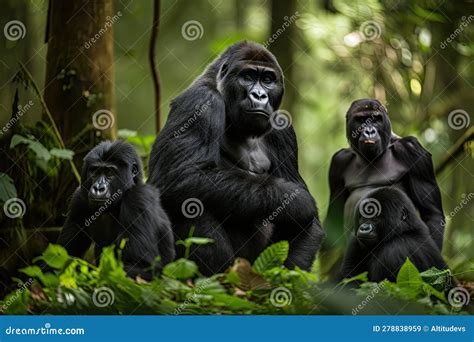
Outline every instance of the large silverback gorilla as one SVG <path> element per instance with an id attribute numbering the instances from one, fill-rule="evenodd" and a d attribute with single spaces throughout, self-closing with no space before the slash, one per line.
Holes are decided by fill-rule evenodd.
<path id="1" fill-rule="evenodd" d="M 194 235 L 214 239 L 213 244 L 194 246 L 191 252 L 191 259 L 195 260 L 205 275 L 223 271 L 229 266 L 235 257 L 243 257 L 253 261 L 264 248 L 275 241 L 288 240 L 291 248 L 286 265 L 309 269 L 320 246 L 323 234 L 319 221 L 315 203 L 298 171 L 296 135 L 291 125 L 279 126 L 281 117 L 275 114 L 281 102 L 283 94 L 283 78 L 281 69 L 273 55 L 262 46 L 252 42 L 243 41 L 235 44 L 226 49 L 187 90 L 173 100 L 166 124 L 154 143 L 149 166 L 150 175 L 149 182 L 161 188 L 163 204 L 171 219 L 176 240 L 186 238 L 193 225 L 195 229 Z M 177 255 L 183 255 L 183 250 L 178 248 Z"/>

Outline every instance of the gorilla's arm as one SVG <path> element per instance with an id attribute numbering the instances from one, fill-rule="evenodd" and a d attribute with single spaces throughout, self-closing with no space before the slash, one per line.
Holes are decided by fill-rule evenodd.
<path id="1" fill-rule="evenodd" d="M 344 206 L 349 194 L 345 187 L 342 173 L 349 164 L 353 157 L 353 153 L 348 149 L 342 149 L 332 156 L 329 172 L 329 179 L 330 195 L 328 211 L 324 224 L 326 231 L 340 234 L 344 232 L 342 228 L 344 227 Z"/>
<path id="2" fill-rule="evenodd" d="M 439 269 L 444 269 L 448 268 L 434 242 L 432 238 L 427 234 L 423 235 L 415 238 L 404 238 L 402 237 L 390 240 L 388 243 L 382 243 L 377 252 L 371 259 L 369 272 L 371 279 L 379 281 L 386 278 L 391 281 L 395 281 L 398 273 L 401 267 L 405 262 L 408 257 L 418 270 L 424 271 L 432 267 Z"/>
<path id="3" fill-rule="evenodd" d="M 344 256 L 344 260 L 342 265 L 341 274 L 343 278 L 351 278 L 364 272 L 368 272 L 367 266 L 367 262 L 370 258 L 370 254 L 366 251 L 361 248 L 356 239 L 353 235 L 350 241 Z"/>
<path id="4" fill-rule="evenodd" d="M 304 204 L 313 202 L 312 198 L 302 185 L 285 179 L 269 175 L 250 175 L 243 170 L 221 167 L 220 150 L 225 132 L 225 105 L 219 93 L 208 86 L 196 84 L 176 99 L 172 106 L 167 125 L 158 137 L 153 149 L 150 165 L 150 182 L 160 188 L 167 205 L 179 209 L 190 193 L 201 201 L 223 219 L 230 216 L 235 222 L 250 221 L 269 216 L 282 202 L 286 195 L 301 189 L 300 194 L 286 207 L 284 212 L 276 218 L 292 222 L 296 217 L 304 227 L 315 217 L 315 209 Z M 193 124 L 188 124 L 193 117 Z"/>
<path id="5" fill-rule="evenodd" d="M 83 192 L 79 187 L 72 196 L 70 207 L 71 208 L 57 242 L 65 248 L 71 256 L 82 257 L 91 245 L 92 241 L 90 237 L 86 232 L 86 220 L 90 218 L 91 214 L 87 206 L 87 199 Z"/>
<path id="6" fill-rule="evenodd" d="M 132 276 L 141 275 L 147 275 L 142 271 L 153 264 L 156 257 L 160 256 L 160 261 L 156 266 L 160 271 L 162 266 L 172 261 L 175 256 L 174 241 L 168 217 L 161 207 L 158 190 L 151 185 L 137 185 L 126 191 L 121 202 L 120 221 L 123 225 L 122 237 L 128 238 L 124 251 L 124 258 L 127 274 Z"/>
<path id="7" fill-rule="evenodd" d="M 407 188 L 408 195 L 412 200 L 419 212 L 421 218 L 429 228 L 430 233 L 440 251 L 443 243 L 445 221 L 442 206 L 440 190 L 437 183 L 434 172 L 431 154 L 423 148 L 416 138 L 412 137 L 406 137 L 398 141 L 394 146 L 394 153 L 397 159 L 405 164 L 409 171 L 406 176 L 408 189 Z"/>

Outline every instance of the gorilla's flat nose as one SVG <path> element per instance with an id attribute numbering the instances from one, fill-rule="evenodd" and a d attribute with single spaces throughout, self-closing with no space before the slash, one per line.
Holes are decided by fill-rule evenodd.
<path id="1" fill-rule="evenodd" d="M 91 193 L 95 196 L 100 197 L 104 196 L 107 190 L 107 188 L 105 184 L 103 183 L 96 183 L 92 186 Z"/>
<path id="2" fill-rule="evenodd" d="M 363 133 L 364 137 L 369 138 L 373 138 L 375 137 L 377 132 L 375 128 L 370 126 L 365 128 Z"/>
<path id="3" fill-rule="evenodd" d="M 264 106 L 268 103 L 268 96 L 265 91 L 258 89 L 254 90 L 253 89 L 250 93 L 250 97 L 253 103 L 257 105 Z"/>

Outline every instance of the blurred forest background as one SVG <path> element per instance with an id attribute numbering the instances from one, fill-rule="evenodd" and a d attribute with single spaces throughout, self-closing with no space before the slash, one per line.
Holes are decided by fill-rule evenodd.
<path id="1" fill-rule="evenodd" d="M 26 263 L 50 241 L 54 242 L 66 213 L 66 203 L 77 183 L 71 164 L 80 170 L 80 159 L 100 139 L 122 137 L 134 143 L 145 159 L 157 132 L 155 93 L 149 58 L 153 56 L 159 74 L 162 122 L 166 121 L 170 101 L 185 89 L 224 48 L 240 39 L 250 39 L 264 44 L 276 55 L 284 71 L 286 92 L 282 108 L 291 114 L 299 143 L 301 172 L 318 204 L 321 220 L 325 217 L 328 204 L 328 170 L 331 157 L 338 149 L 348 146 L 345 134 L 345 113 L 352 100 L 374 96 L 387 106 L 395 134 L 416 136 L 433 155 L 437 177 L 442 193 L 447 225 L 444 254 L 452 267 L 474 257 L 473 238 L 474 166 L 472 147 L 473 129 L 471 119 L 474 108 L 474 74 L 473 61 L 474 1 L 412 0 L 163 0 L 160 5 L 159 30 L 152 30 L 154 1 L 122 0 L 79 1 L 43 0 L 3 0 L 0 15 L 0 127 L 0 200 L 5 209 L 1 211 L 0 243 L 1 281 L 6 282 L 13 270 Z M 340 232 L 332 231 L 328 233 L 328 244 L 335 255 L 341 251 Z M 98 129 L 93 123 L 94 114 L 101 111 L 109 115 L 107 127 Z M 7 213 L 6 205 L 16 204 L 22 215 Z M 158 33 L 154 52 L 150 52 L 150 39 L 153 32 Z M 14 23 L 18 31 L 10 30 Z"/>

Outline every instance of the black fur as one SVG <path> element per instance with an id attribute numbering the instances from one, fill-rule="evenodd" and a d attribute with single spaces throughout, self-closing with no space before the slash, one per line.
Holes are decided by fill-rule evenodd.
<path id="1" fill-rule="evenodd" d="M 150 160 L 150 182 L 162 190 L 163 205 L 171 218 L 176 239 L 185 239 L 192 225 L 196 227 L 195 235 L 215 239 L 215 244 L 195 247 L 190 255 L 199 265 L 202 272 L 208 274 L 224 271 L 237 255 L 252 260 L 266 247 L 273 242 L 283 240 L 290 241 L 290 253 L 288 263 L 308 270 L 321 243 L 323 234 L 318 219 L 316 205 L 298 171 L 296 135 L 291 126 L 281 130 L 272 129 L 266 117 L 279 107 L 283 93 L 282 72 L 274 56 L 262 46 L 251 42 L 240 42 L 230 47 L 208 66 L 207 70 L 186 90 L 173 101 L 167 122 L 154 144 Z M 254 86 L 240 83 L 241 71 L 249 67 L 273 72 L 275 76 L 267 90 L 268 102 L 262 109 L 263 115 L 248 115 L 245 110 L 253 104 L 246 91 Z M 203 214 L 193 219 L 186 218 L 181 211 L 182 202 L 191 197 L 203 202 Z M 286 196 L 292 196 L 292 200 L 273 220 L 265 221 L 285 200 Z M 255 83 L 261 82 L 261 77 L 255 74 Z M 252 161 L 254 147 L 256 163 Z"/>
<path id="2" fill-rule="evenodd" d="M 356 227 L 345 256 L 341 275 L 348 278 L 367 271 L 369 280 L 378 282 L 385 279 L 395 281 L 399 270 L 408 257 L 417 268 L 421 272 L 433 267 L 444 269 L 448 268 L 441 255 L 425 223 L 419 218 L 415 208 L 410 199 L 402 192 L 393 188 L 383 187 L 369 193 L 366 199 L 372 202 L 377 201 L 380 205 L 379 214 L 374 217 L 367 218 L 362 214 L 360 207 L 356 212 L 354 226 Z M 370 235 L 371 239 L 366 239 L 368 232 L 361 233 L 361 227 L 370 225 L 373 229 Z"/>
<path id="3" fill-rule="evenodd" d="M 351 229 L 351 220 L 356 203 L 370 191 L 383 186 L 393 186 L 406 194 L 414 204 L 436 244 L 438 251 L 442 249 L 444 230 L 444 217 L 440 192 L 434 173 L 431 154 L 422 147 L 415 137 L 407 137 L 401 138 L 391 133 L 391 125 L 386 109 L 376 100 L 365 99 L 354 101 L 347 114 L 346 121 L 347 138 L 350 143 L 351 147 L 340 150 L 332 158 L 329 174 L 330 192 L 330 203 L 324 227 L 328 230 L 340 231 L 339 227 L 344 225 L 347 231 Z M 366 132 L 371 138 L 363 137 Z M 344 220 L 340 213 L 344 212 Z"/>
<path id="4" fill-rule="evenodd" d="M 120 141 L 112 142 L 107 141 L 99 144 L 85 156 L 81 177 L 81 184 L 74 193 L 71 201 L 69 214 L 59 238 L 59 243 L 63 245 L 72 256 L 82 257 L 93 241 L 96 245 L 95 251 L 98 258 L 102 248 L 109 245 L 120 243 L 123 238 L 128 239 L 123 254 L 125 267 L 127 274 L 133 277 L 140 275 L 146 278 L 150 277 L 151 272 L 145 270 L 153 264 L 156 257 L 160 256 L 161 260 L 156 266 L 158 272 L 163 265 L 173 260 L 175 256 L 174 241 L 170 223 L 167 215 L 161 207 L 159 190 L 153 186 L 144 184 L 140 159 L 131 145 Z M 115 167 L 116 171 L 104 180 L 109 195 L 108 202 L 103 198 L 100 202 L 94 201 L 94 195 L 92 189 L 102 171 L 94 171 L 99 167 Z"/>

